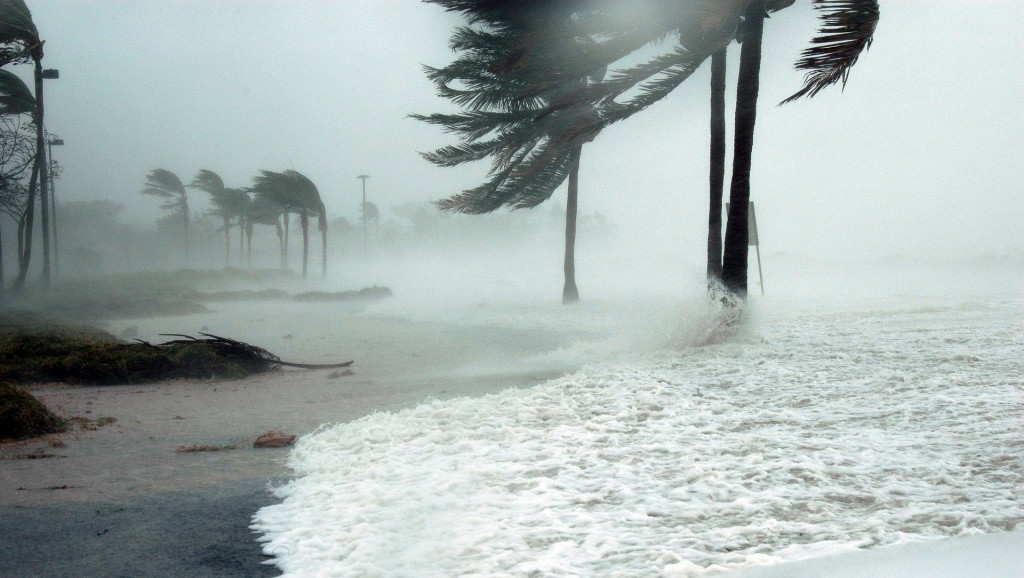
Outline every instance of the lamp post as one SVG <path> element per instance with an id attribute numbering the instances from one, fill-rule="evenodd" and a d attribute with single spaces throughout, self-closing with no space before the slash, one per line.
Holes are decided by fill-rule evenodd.
<path id="1" fill-rule="evenodd" d="M 368 175 L 363 174 L 356 177 L 358 179 L 362 180 L 362 203 L 361 207 L 364 235 L 364 256 L 367 252 L 368 243 L 367 238 L 367 225 L 366 202 L 366 190 L 365 185 L 367 179 L 372 178 Z"/>
<path id="2" fill-rule="evenodd" d="M 54 270 L 55 277 L 59 278 L 60 274 L 59 265 L 59 247 L 57 223 L 57 216 L 55 190 L 55 162 L 53 158 L 52 147 L 65 145 L 63 139 L 58 138 L 54 135 L 50 135 L 50 137 L 47 141 L 49 158 L 49 176 L 50 198 L 52 205 L 51 209 L 53 244 Z"/>
<path id="3" fill-rule="evenodd" d="M 50 236 L 49 232 L 50 218 L 49 171 L 44 153 L 41 149 L 37 154 L 43 156 L 40 160 L 39 166 L 41 171 L 40 178 L 40 197 L 43 249 L 43 281 L 45 286 L 49 288 L 51 281 L 50 254 Z M 59 79 L 59 69 L 43 69 L 37 68 L 36 73 L 37 123 L 39 124 L 37 141 L 38 145 L 43 145 L 43 80 Z"/>

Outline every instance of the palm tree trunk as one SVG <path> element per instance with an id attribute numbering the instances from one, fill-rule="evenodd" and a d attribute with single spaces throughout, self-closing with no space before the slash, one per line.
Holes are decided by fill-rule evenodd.
<path id="1" fill-rule="evenodd" d="M 185 256 L 185 263 L 187 269 L 190 263 L 189 225 L 189 210 L 187 200 L 187 198 L 183 193 L 182 198 L 183 225 Z"/>
<path id="2" fill-rule="evenodd" d="M 582 146 L 576 146 L 571 153 L 572 166 L 568 179 L 568 186 L 565 231 L 564 282 L 562 304 L 571 304 L 579 301 L 579 294 L 575 279 L 575 265 L 574 256 L 576 232 L 578 184 L 578 175 Z"/>
<path id="3" fill-rule="evenodd" d="M 723 196 L 726 148 L 726 134 L 725 101 L 727 49 L 723 48 L 713 54 L 711 60 L 711 94 L 709 190 L 710 194 L 708 228 L 707 257 L 707 277 L 709 288 L 721 282 L 722 274 L 722 200 Z"/>
<path id="4" fill-rule="evenodd" d="M 285 256 L 285 238 L 280 220 L 279 218 L 275 223 L 276 233 L 279 240 L 280 254 L 280 260 L 281 268 L 283 271 L 286 267 Z"/>
<path id="5" fill-rule="evenodd" d="M 40 171 L 39 156 L 36 155 L 30 179 L 29 192 L 26 202 L 26 209 L 19 223 L 19 245 L 18 258 L 19 272 L 12 285 L 12 292 L 19 293 L 24 286 L 31 260 L 35 198 L 38 181 L 38 175 Z"/>
<path id="6" fill-rule="evenodd" d="M 737 87 L 735 127 L 734 157 L 730 195 L 730 207 L 725 237 L 722 279 L 726 288 L 742 299 L 746 299 L 747 291 L 748 245 L 749 238 L 748 223 L 748 207 L 750 196 L 750 173 L 759 84 L 759 72 L 761 56 L 761 46 L 765 8 L 765 0 L 755 0 L 746 8 L 744 30 Z"/>
<path id="7" fill-rule="evenodd" d="M 302 265 L 302 273 L 303 279 L 307 279 L 308 265 L 308 236 L 309 220 L 308 213 L 305 208 L 303 208 L 300 217 L 300 223 L 302 231 L 303 242 Z"/>
<path id="8" fill-rule="evenodd" d="M 290 224 L 289 213 L 285 212 L 283 215 L 284 227 L 284 235 L 282 249 L 282 269 L 288 270 L 288 252 L 290 232 Z"/>
<path id="9" fill-rule="evenodd" d="M 4 263 L 3 256 L 2 229 L 0 231 L 0 305 L 4 303 L 5 292 Z"/>
<path id="10" fill-rule="evenodd" d="M 322 206 L 318 218 L 318 223 L 321 234 L 322 244 L 322 274 L 323 278 L 327 278 L 327 252 L 328 248 L 327 241 L 327 223 L 325 210 Z"/>
<path id="11" fill-rule="evenodd" d="M 239 267 L 241 267 L 243 258 L 245 251 L 244 247 L 245 237 L 246 232 L 244 218 L 242 215 L 238 215 L 239 237 Z"/>
<path id="12" fill-rule="evenodd" d="M 248 250 L 247 261 L 248 269 L 252 270 L 252 238 L 254 226 L 251 220 L 247 220 L 245 229 L 246 241 Z"/>
<path id="13" fill-rule="evenodd" d="M 230 246 L 231 242 L 229 233 L 229 229 L 230 221 L 228 217 L 223 217 L 224 223 L 225 236 L 226 248 L 225 267 L 229 266 L 230 262 Z"/>

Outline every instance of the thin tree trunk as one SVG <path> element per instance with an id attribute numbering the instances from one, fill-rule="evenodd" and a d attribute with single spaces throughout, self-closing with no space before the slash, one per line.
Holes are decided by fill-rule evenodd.
<path id="1" fill-rule="evenodd" d="M 308 213 L 304 207 L 300 216 L 300 223 L 302 231 L 303 242 L 302 265 L 302 273 L 303 279 L 307 279 L 308 265 L 308 236 L 309 220 Z"/>
<path id="2" fill-rule="evenodd" d="M 251 220 L 247 220 L 246 225 L 245 232 L 248 251 L 247 259 L 248 269 L 252 270 L 252 238 L 254 226 Z"/>
<path id="3" fill-rule="evenodd" d="M 229 266 L 230 262 L 230 248 L 231 242 L 229 232 L 229 228 L 230 222 L 228 217 L 224 217 L 224 224 L 225 234 L 226 248 L 225 267 Z"/>
<path id="4" fill-rule="evenodd" d="M 282 269 L 288 270 L 288 254 L 290 231 L 290 222 L 289 215 L 286 211 L 283 215 L 284 227 L 284 238 L 282 248 Z"/>
<path id="5" fill-rule="evenodd" d="M 39 158 L 37 154 L 30 178 L 29 193 L 26 202 L 26 209 L 19 224 L 19 271 L 15 280 L 12 284 L 12 292 L 19 293 L 24 286 L 31 260 L 35 198 L 39 172 L 41 168 L 38 164 Z"/>
<path id="6" fill-rule="evenodd" d="M 185 261 L 186 269 L 190 264 L 190 255 L 189 232 L 189 210 L 187 200 L 187 198 L 183 193 L 182 198 L 183 220 L 184 243 L 185 251 Z"/>
<path id="7" fill-rule="evenodd" d="M 318 224 L 320 229 L 322 242 L 322 274 L 325 279 L 327 276 L 327 252 L 328 248 L 327 239 L 327 225 L 326 216 L 322 208 L 318 220 Z"/>
<path id="8" fill-rule="evenodd" d="M 571 304 L 579 301 L 579 294 L 575 279 L 575 265 L 574 256 L 576 232 L 578 185 L 579 166 L 582 146 L 578 146 L 571 152 L 571 161 L 572 165 L 568 179 L 568 186 L 565 231 L 564 282 L 562 304 Z"/>
<path id="9" fill-rule="evenodd" d="M 243 256 L 245 255 L 245 249 L 244 247 L 246 230 L 245 227 L 244 217 L 242 215 L 238 215 L 239 237 L 239 267 L 243 266 L 242 265 Z"/>
<path id="10" fill-rule="evenodd" d="M 281 270 L 285 269 L 285 244 L 284 240 L 285 238 L 280 220 L 279 218 L 275 223 L 276 232 L 279 240 Z"/>
<path id="11" fill-rule="evenodd" d="M 723 48 L 713 54 L 711 60 L 711 99 L 710 138 L 709 207 L 707 254 L 707 279 L 710 287 L 721 282 L 722 274 L 722 200 L 723 196 L 726 148 L 726 130 L 725 105 L 727 48 Z"/>
<path id="12" fill-rule="evenodd" d="M 0 230 L 0 304 L 4 303 L 5 291 L 5 287 L 4 266 L 3 251 L 2 234 L 2 230 Z"/>
<path id="13" fill-rule="evenodd" d="M 723 285 L 743 300 L 747 295 L 748 243 L 749 239 L 748 222 L 748 207 L 750 196 L 750 175 L 759 83 L 759 72 L 761 56 L 761 46 L 765 8 L 765 0 L 755 0 L 746 8 L 744 30 L 737 86 L 734 153 L 734 157 L 730 195 L 730 207 L 725 237 L 723 265 Z"/>

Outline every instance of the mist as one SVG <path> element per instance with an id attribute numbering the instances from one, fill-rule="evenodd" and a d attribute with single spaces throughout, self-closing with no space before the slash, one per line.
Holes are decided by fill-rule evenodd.
<path id="1" fill-rule="evenodd" d="M 574 259 L 579 302 L 564 301 L 568 185 L 534 208 L 466 214 L 441 210 L 436 203 L 486 182 L 491 159 L 450 167 L 434 166 L 423 154 L 458 142 L 457 136 L 409 116 L 460 112 L 429 80 L 423 66 L 444 67 L 457 57 L 448 40 L 465 19 L 434 4 L 411 1 L 27 0 L 45 47 L 44 66 L 61 71 L 46 86 L 46 128 L 53 145 L 55 232 L 48 280 L 39 225 L 24 287 L 18 287 L 17 207 L 0 196 L 0 393 L 22 393 L 61 425 L 9 436 L 0 395 L 0 515 L 6 526 L 0 575 L 305 576 L 666 576 L 871 575 L 935 576 L 935 560 L 977 576 L 1014 577 L 1024 519 L 1024 451 L 1019 430 L 1024 271 L 1024 114 L 1023 6 L 1016 1 L 883 0 L 877 31 L 844 85 L 780 106 L 805 80 L 793 66 L 820 25 L 812 2 L 801 1 L 766 18 L 750 182 L 759 242 L 748 248 L 746 296 L 708 280 L 710 68 L 706 63 L 662 101 L 601 131 L 580 156 Z M 316 194 L 261 221 L 255 204 L 274 197 L 259 179 L 307 176 Z M 732 41 L 727 51 L 725 183 L 728 203 L 741 46 Z M 203 169 L 220 175 L 222 190 L 201 190 L 194 180 Z M 184 193 L 161 194 L 159 168 L 180 179 Z M 262 434 L 282 435 L 281 448 L 256 448 Z M 242 194 L 246 211 L 226 211 L 228 193 Z M 32 86 L 32 66 L 4 65 Z"/>

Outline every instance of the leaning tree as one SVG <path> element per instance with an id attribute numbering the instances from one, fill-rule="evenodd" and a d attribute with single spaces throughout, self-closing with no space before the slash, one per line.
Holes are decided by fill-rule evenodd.
<path id="1" fill-rule="evenodd" d="M 208 169 L 201 169 L 196 175 L 188 186 L 205 192 L 210 195 L 212 208 L 207 214 L 222 219 L 225 236 L 225 246 L 226 250 L 225 265 L 230 264 L 230 232 L 232 218 L 236 220 L 239 230 L 239 259 L 241 260 L 244 249 L 244 241 L 246 237 L 246 219 L 251 200 L 247 192 L 241 189 L 227 188 L 218 174 Z"/>
<path id="2" fill-rule="evenodd" d="M 437 202 L 438 207 L 455 213 L 484 214 L 505 206 L 515 209 L 534 207 L 547 199 L 568 178 L 565 231 L 563 304 L 580 300 L 575 277 L 575 248 L 579 167 L 583 144 L 596 138 L 596 131 L 574 140 L 570 147 L 548 146 L 551 139 L 562 139 L 572 133 L 576 119 L 595 114 L 593 105 L 585 102 L 555 110 L 551 107 L 570 101 L 580 89 L 603 79 L 604 69 L 554 71 L 564 62 L 586 62 L 586 52 L 596 45 L 588 29 L 577 27 L 573 9 L 566 3 L 521 2 L 514 5 L 497 5 L 493 3 L 431 0 L 451 10 L 463 12 L 471 24 L 456 30 L 449 44 L 460 56 L 445 68 L 426 67 L 427 76 L 434 82 L 439 94 L 465 109 L 459 114 L 412 115 L 417 119 L 441 126 L 448 132 L 460 136 L 461 143 L 422 155 L 439 166 L 453 166 L 490 157 L 492 161 L 487 183 Z"/>
<path id="3" fill-rule="evenodd" d="M 480 0 L 437 0 L 448 9 L 465 12 L 471 20 L 498 30 L 512 20 L 519 25 L 514 34 L 515 49 L 510 67 L 488 68 L 485 73 L 503 78 L 468 79 L 466 89 L 450 88 L 453 97 L 472 102 L 499 90 L 537 106 L 525 110 L 514 129 L 487 140 L 466 142 L 448 152 L 476 158 L 495 157 L 495 166 L 488 183 L 452 198 L 456 202 L 470 197 L 483 203 L 543 193 L 553 180 L 565 179 L 572 149 L 611 124 L 626 119 L 664 98 L 695 72 L 705 60 L 729 45 L 739 35 L 744 40 L 737 91 L 736 143 L 723 262 L 723 281 L 730 292 L 746 296 L 747 216 L 750 157 L 756 111 L 762 23 L 767 11 L 787 7 L 793 0 L 681 0 L 677 2 L 647 0 L 625 3 L 602 0 L 568 0 L 564 2 Z M 827 86 L 844 81 L 861 52 L 869 46 L 878 18 L 877 0 L 812 0 L 824 24 L 797 67 L 808 71 L 803 88 L 791 98 L 812 96 Z M 559 31 L 549 23 L 563 20 L 544 16 L 552 10 L 569 11 L 575 36 L 595 40 L 585 51 L 558 53 L 547 48 L 558 45 Z M 579 80 L 651 45 L 669 47 L 638 65 L 612 71 L 600 82 L 582 84 Z M 469 135 L 485 118 L 466 115 L 463 131 Z M 531 81 L 511 86 L 496 84 L 528 73 Z M 555 86 L 564 90 L 559 98 L 543 99 Z M 676 42 L 655 44 L 670 37 Z M 709 261 L 716 261 L 709 246 Z M 575 81 L 576 90 L 566 88 Z M 473 135 L 477 140 L 489 134 Z"/>
<path id="4" fill-rule="evenodd" d="M 19 272 L 12 286 L 16 292 L 23 287 L 30 266 L 34 220 L 34 209 L 36 190 L 40 193 L 44 256 L 43 271 L 43 282 L 48 286 L 50 282 L 49 241 L 49 203 L 45 151 L 44 122 L 43 75 L 42 63 L 44 42 L 40 38 L 29 9 L 23 0 L 0 0 L 0 67 L 13 63 L 22 63 L 30 61 L 34 63 L 35 98 L 33 112 L 33 121 L 36 131 L 35 156 L 29 185 L 24 218 L 23 253 L 19 254 Z"/>
<path id="5" fill-rule="evenodd" d="M 148 174 L 145 188 L 140 193 L 157 196 L 166 200 L 161 208 L 176 212 L 180 212 L 182 216 L 184 251 L 186 267 L 190 261 L 189 228 L 190 217 L 187 192 L 182 182 L 173 172 L 160 168 L 152 171 Z"/>
<path id="6" fill-rule="evenodd" d="M 302 276 L 307 278 L 308 268 L 308 250 L 309 216 L 315 213 L 318 218 L 318 225 L 322 239 L 322 275 L 327 276 L 327 228 L 326 211 L 318 190 L 309 178 L 294 170 L 276 172 L 263 170 L 254 180 L 253 185 L 249 190 L 255 193 L 257 199 L 262 203 L 270 203 L 278 206 L 286 214 L 293 211 L 299 215 L 303 238 L 303 253 Z"/>

